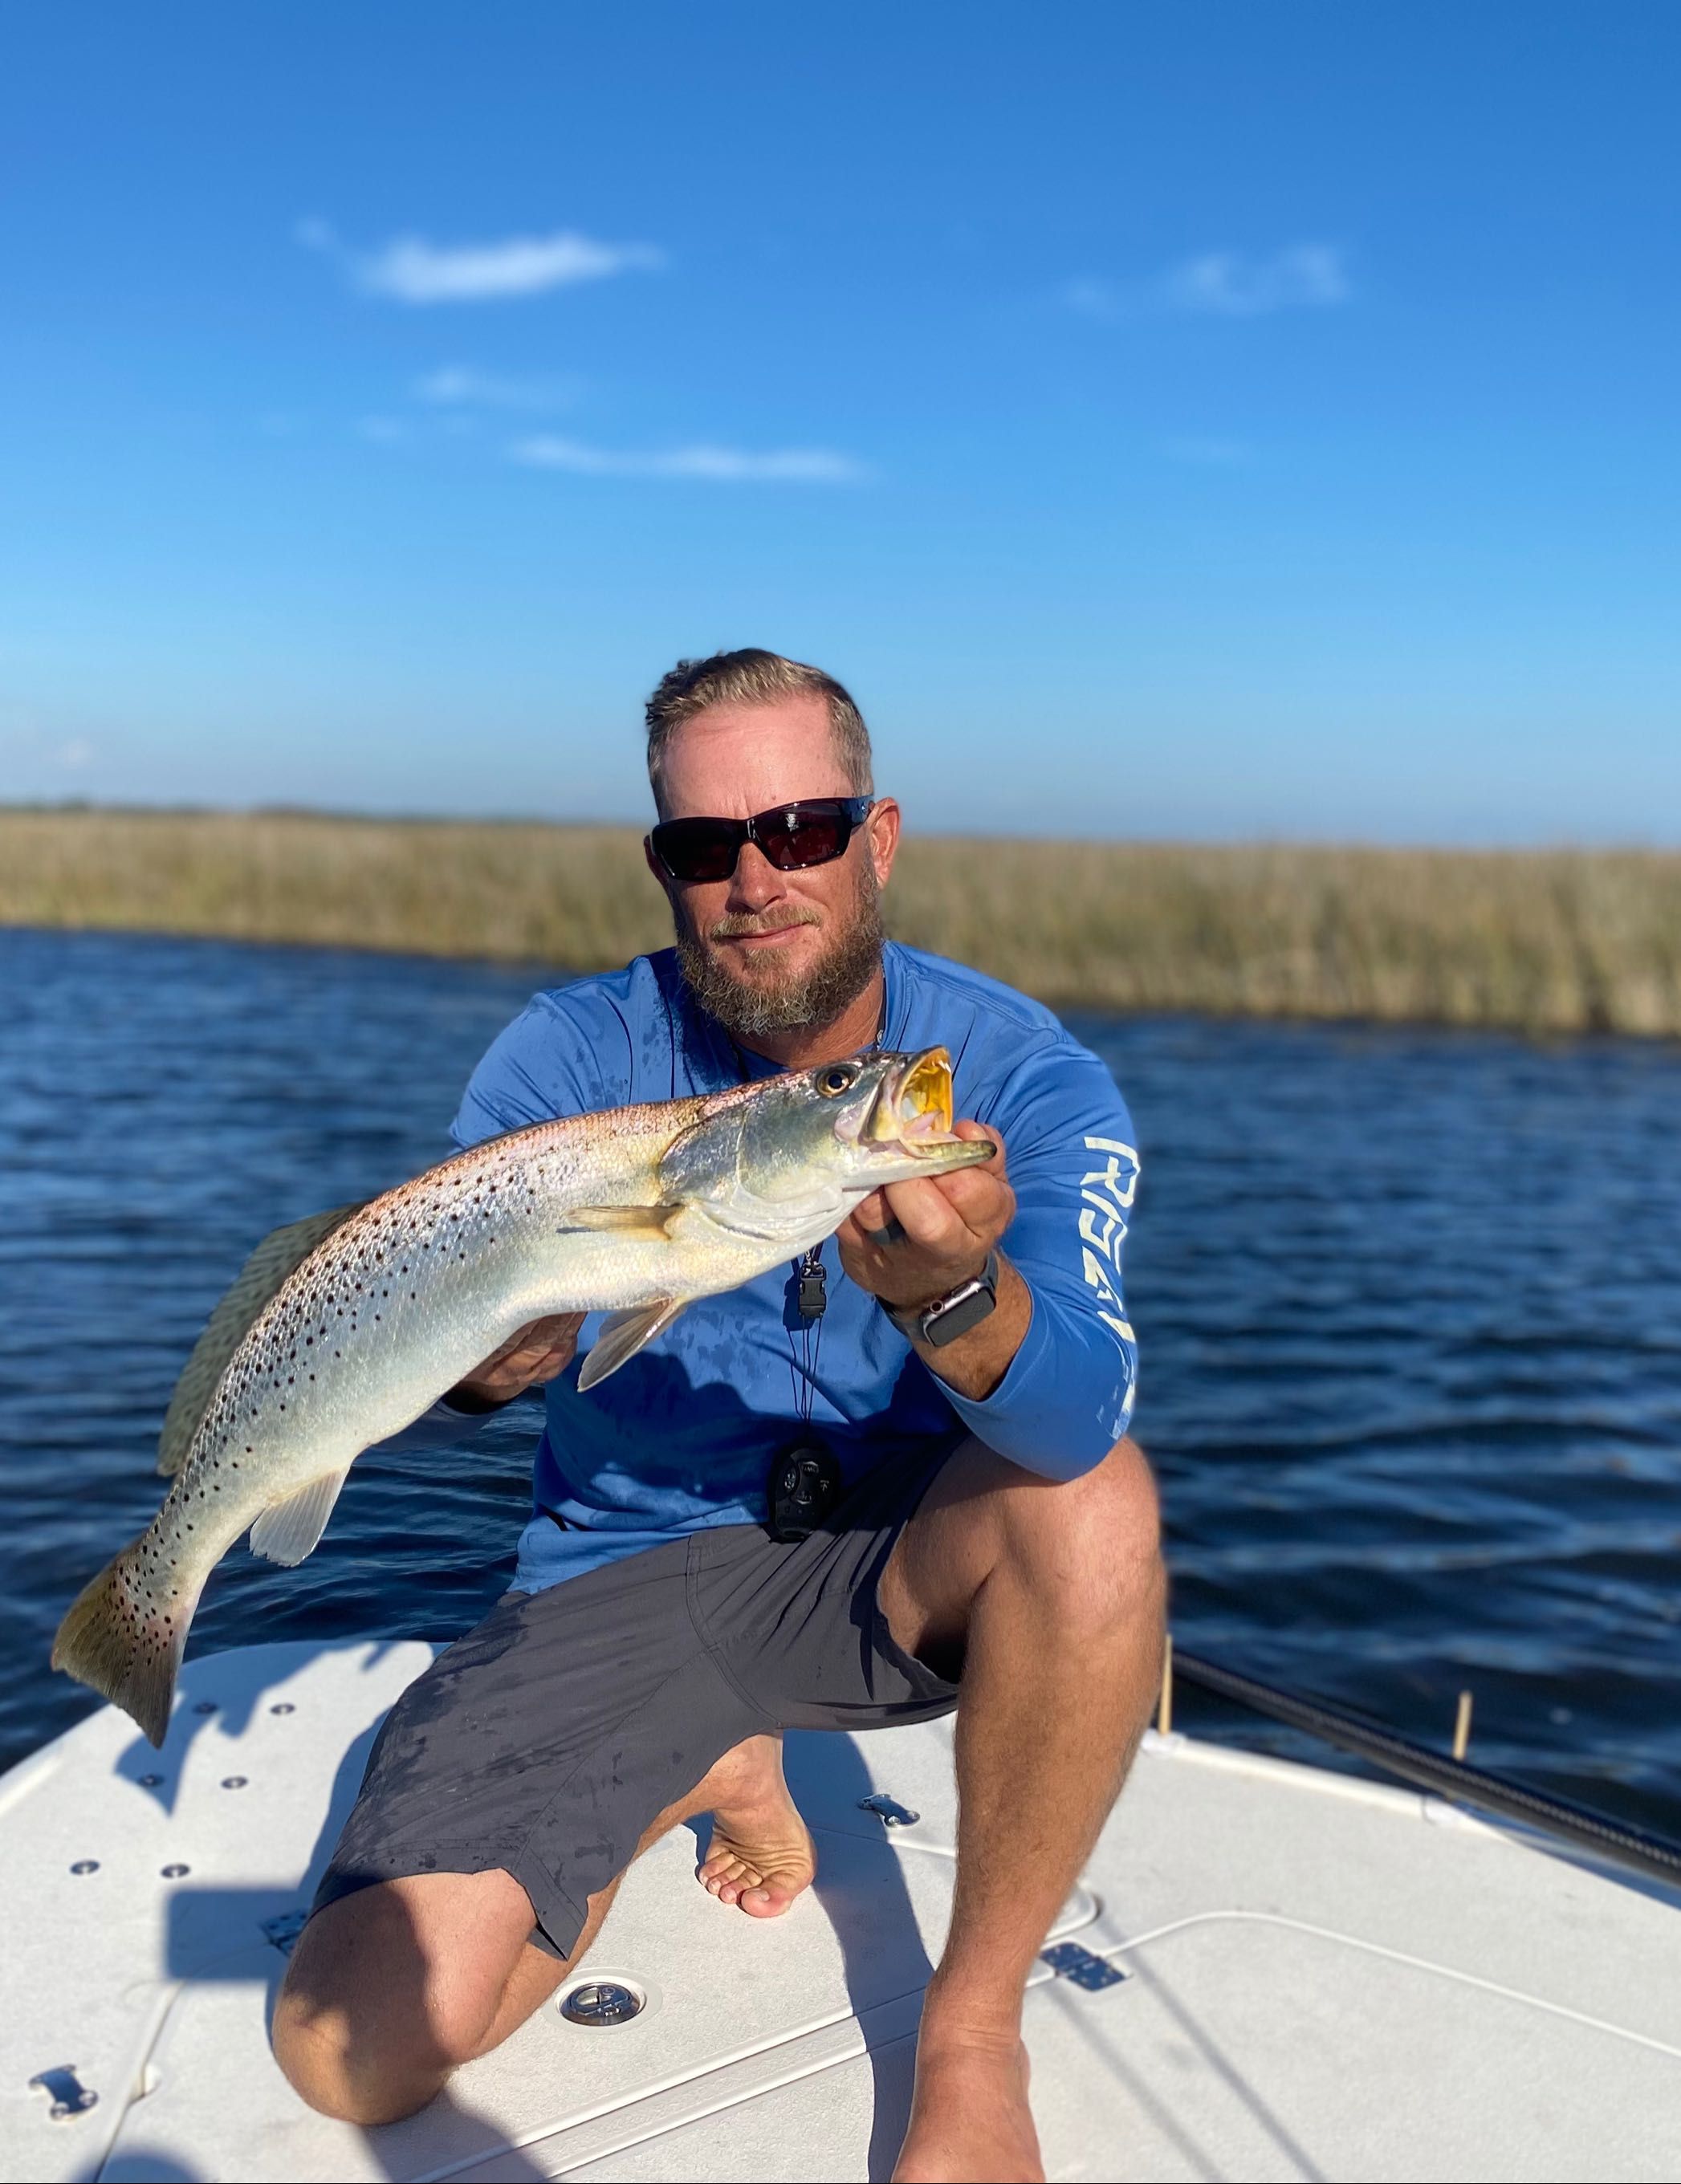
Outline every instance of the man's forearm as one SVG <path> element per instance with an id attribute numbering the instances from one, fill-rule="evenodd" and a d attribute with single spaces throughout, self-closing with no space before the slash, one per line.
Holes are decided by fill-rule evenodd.
<path id="1" fill-rule="evenodd" d="M 942 1346 L 935 1346 L 913 1335 L 912 1346 L 933 1373 L 961 1396 L 972 1401 L 986 1401 L 998 1387 L 1025 1339 L 1031 1317 L 1031 1297 L 1024 1279 L 1000 1252 L 996 1307 L 985 1319 Z"/>

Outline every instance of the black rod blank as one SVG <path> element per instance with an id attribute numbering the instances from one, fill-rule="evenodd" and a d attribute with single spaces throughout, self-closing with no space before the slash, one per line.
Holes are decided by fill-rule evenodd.
<path id="1" fill-rule="evenodd" d="M 1600 1858 L 1681 1887 L 1681 1846 L 1457 1761 L 1384 1728 L 1382 1724 L 1319 1699 L 1286 1691 L 1174 1646 L 1173 1674 L 1191 1683 L 1365 1758 L 1379 1769 L 1451 1802 L 1520 1823 L 1579 1847 Z"/>

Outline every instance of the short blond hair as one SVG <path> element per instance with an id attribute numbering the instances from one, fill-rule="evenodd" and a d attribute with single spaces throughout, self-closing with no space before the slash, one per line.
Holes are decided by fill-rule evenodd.
<path id="1" fill-rule="evenodd" d="M 858 708 L 844 685 L 822 670 L 764 649 L 746 648 L 678 662 L 660 681 L 646 702 L 647 767 L 656 804 L 663 810 L 662 788 L 665 755 L 672 736 L 684 723 L 711 708 L 724 705 L 762 705 L 793 696 L 816 695 L 826 701 L 834 750 L 853 794 L 873 794 L 872 752 L 868 730 Z"/>

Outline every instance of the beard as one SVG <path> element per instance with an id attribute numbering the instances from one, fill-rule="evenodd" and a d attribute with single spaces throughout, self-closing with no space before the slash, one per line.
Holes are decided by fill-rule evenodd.
<path id="1" fill-rule="evenodd" d="M 706 944 L 760 928 L 751 918 L 719 920 L 704 940 L 681 917 L 677 921 L 676 944 L 681 972 L 694 1000 L 736 1040 L 747 1043 L 796 1030 L 820 1027 L 835 1019 L 863 992 L 880 966 L 884 939 L 879 883 L 870 860 L 859 857 L 853 901 L 817 962 L 800 972 L 779 975 L 774 965 L 766 967 L 768 975 L 742 978 L 724 967 Z"/>

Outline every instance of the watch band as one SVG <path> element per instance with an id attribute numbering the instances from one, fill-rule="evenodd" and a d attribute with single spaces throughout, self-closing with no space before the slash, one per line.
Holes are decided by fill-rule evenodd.
<path id="1" fill-rule="evenodd" d="M 998 1264 L 997 1250 L 990 1251 L 981 1273 L 930 1303 L 916 1308 L 902 1308 L 883 1304 L 888 1317 L 902 1334 L 936 1348 L 944 1346 L 984 1320 L 996 1309 Z"/>

